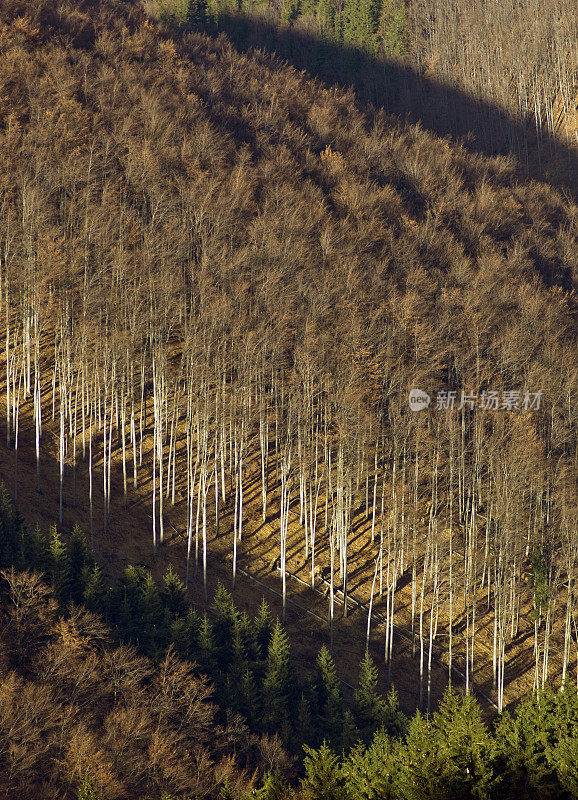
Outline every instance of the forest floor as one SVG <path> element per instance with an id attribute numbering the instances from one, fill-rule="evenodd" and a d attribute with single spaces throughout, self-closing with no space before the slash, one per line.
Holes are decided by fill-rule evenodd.
<path id="1" fill-rule="evenodd" d="M 115 580 L 129 563 L 145 565 L 159 580 L 170 564 L 184 578 L 186 562 L 186 527 L 187 507 L 184 470 L 180 475 L 177 462 L 176 504 L 165 498 L 165 541 L 153 556 L 152 535 L 151 480 L 145 478 L 152 451 L 152 428 L 145 427 L 143 462 L 136 491 L 132 484 L 132 462 L 127 465 L 129 480 L 127 499 L 124 503 L 121 451 L 118 446 L 113 455 L 110 517 L 105 533 L 103 523 L 102 442 L 93 441 L 94 550 L 107 580 Z M 18 454 L 18 483 L 15 487 L 15 449 L 7 447 L 5 414 L 0 423 L 0 478 L 15 498 L 24 519 L 45 529 L 59 520 L 58 419 L 51 420 L 51 392 L 43 396 L 43 430 L 41 450 L 41 493 L 37 492 L 32 402 L 29 398 L 21 407 Z M 282 616 L 281 579 L 274 563 L 279 553 L 279 506 L 276 500 L 269 503 L 265 522 L 262 518 L 259 460 L 248 461 L 244 480 L 243 537 L 238 550 L 238 575 L 233 595 L 236 606 L 253 614 L 264 596 L 274 615 Z M 303 670 L 313 664 L 322 643 L 329 645 L 329 599 L 322 581 L 310 587 L 310 562 L 305 563 L 303 527 L 299 524 L 299 501 L 293 501 L 287 548 L 287 607 L 285 624 L 291 640 L 296 665 Z M 371 523 L 360 510 L 354 518 L 352 539 L 349 546 L 349 614 L 343 619 L 343 604 L 335 597 L 334 656 L 340 677 L 350 689 L 357 683 L 358 667 L 365 650 L 367 614 L 379 537 L 371 544 Z M 395 603 L 395 629 L 391 678 L 404 711 L 413 713 L 419 698 L 419 636 L 415 637 L 415 656 L 411 644 L 411 559 L 398 582 Z M 521 606 L 519 634 L 507 648 L 504 700 L 506 707 L 514 705 L 532 686 L 534 673 L 533 630 L 529 607 Z M 227 490 L 227 503 L 221 506 L 219 537 L 215 535 L 214 507 L 209 504 L 207 573 L 209 606 L 218 581 L 232 590 L 232 498 Z M 473 682 L 486 717 L 495 713 L 492 673 L 492 616 L 481 599 L 478 605 Z M 72 466 L 69 452 L 65 473 L 62 533 L 66 534 L 76 522 L 89 536 L 88 467 L 78 444 L 76 470 Z M 447 639 L 447 620 L 440 611 L 432 671 L 432 709 L 436 706 L 447 684 L 448 668 L 439 642 Z M 382 689 L 387 692 L 388 677 L 384 659 L 384 623 L 379 621 L 386 603 L 375 591 L 370 649 L 380 670 Z M 464 649 L 461 617 L 454 617 L 454 667 L 463 674 L 453 673 L 453 685 L 464 687 Z M 189 583 L 189 596 L 197 607 L 203 608 L 202 545 L 199 541 L 199 572 Z M 316 547 L 316 564 L 323 568 L 330 560 L 320 521 Z M 427 656 L 429 621 L 425 618 L 424 699 L 427 685 Z M 556 647 L 552 647 L 552 666 L 558 670 Z M 195 573 L 193 540 L 191 576 Z M 0 400 L 5 405 L 4 386 Z"/>

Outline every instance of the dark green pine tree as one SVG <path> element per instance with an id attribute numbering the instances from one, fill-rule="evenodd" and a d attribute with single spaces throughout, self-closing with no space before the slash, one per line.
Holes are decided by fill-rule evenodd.
<path id="1" fill-rule="evenodd" d="M 343 703 L 334 662 L 329 650 L 323 645 L 317 657 L 314 682 L 317 701 L 317 709 L 319 717 L 321 737 L 327 739 L 331 744 L 339 746 L 341 737 L 343 721 Z"/>
<path id="2" fill-rule="evenodd" d="M 255 637 L 257 646 L 258 660 L 265 661 L 267 658 L 268 649 L 273 627 L 269 606 L 263 597 L 258 609 L 254 622 Z"/>
<path id="3" fill-rule="evenodd" d="M 300 4 L 301 0 L 283 0 L 282 6 L 281 15 L 282 20 L 290 24 L 292 24 L 298 17 L 300 13 Z"/>
<path id="4" fill-rule="evenodd" d="M 251 671 L 247 666 L 241 676 L 238 691 L 238 710 L 247 720 L 251 727 L 256 727 L 260 719 L 261 711 L 259 700 L 259 694 Z"/>
<path id="5" fill-rule="evenodd" d="M 216 666 L 216 656 L 212 625 L 206 613 L 202 617 L 201 625 L 199 629 L 197 645 L 197 660 L 202 670 L 206 672 L 211 676 L 215 674 Z"/>
<path id="6" fill-rule="evenodd" d="M 191 607 L 189 607 L 185 616 L 178 616 L 173 619 L 171 623 L 171 640 L 174 644 L 177 652 L 180 657 L 184 659 L 196 659 L 196 655 L 198 648 L 198 640 L 201 627 L 201 619 L 198 613 Z"/>
<path id="7" fill-rule="evenodd" d="M 186 20 L 187 24 L 196 27 L 205 25 L 207 21 L 207 13 L 208 9 L 207 0 L 188 0 L 188 6 L 186 14 Z"/>
<path id="8" fill-rule="evenodd" d="M 70 541 L 67 549 L 68 565 L 70 580 L 70 597 L 75 603 L 80 604 L 83 600 L 86 586 L 90 572 L 94 565 L 94 561 L 90 549 L 82 532 L 79 526 L 75 524 L 72 532 Z"/>
<path id="9" fill-rule="evenodd" d="M 14 511 L 11 499 L 4 485 L 0 483 L 0 567 L 19 566 L 20 548 L 20 543 L 18 533 L 18 527 L 16 523 Z"/>
<path id="10" fill-rule="evenodd" d="M 458 798 L 486 798 L 494 796 L 495 780 L 493 769 L 493 740 L 481 719 L 479 707 L 470 694 L 463 698 L 447 689 L 439 709 L 429 723 L 418 711 L 410 723 L 405 747 L 402 751 L 402 767 L 399 774 L 398 787 L 402 796 L 408 800 L 454 800 Z"/>
<path id="11" fill-rule="evenodd" d="M 347 785 L 352 798 L 365 798 L 372 800 L 401 800 L 402 795 L 398 794 L 396 787 L 399 767 L 399 752 L 403 745 L 400 741 L 392 738 L 382 729 L 376 733 L 368 748 L 363 742 L 359 742 L 354 745 L 343 765 L 343 771 L 346 777 Z"/>
<path id="12" fill-rule="evenodd" d="M 302 787 L 304 800 L 347 800 L 350 796 L 347 790 L 346 781 L 338 758 L 324 742 L 318 750 L 313 750 L 305 744 L 304 748 L 305 756 L 304 762 L 305 776 L 302 782 Z"/>
<path id="13" fill-rule="evenodd" d="M 263 723 L 266 730 L 272 733 L 279 732 L 288 725 L 289 717 L 289 703 L 291 686 L 290 675 L 290 648 L 288 639 L 280 623 L 276 621 L 273 630 L 268 650 L 267 664 L 262 687 Z"/>
<path id="14" fill-rule="evenodd" d="M 91 610 L 102 613 L 108 608 L 107 598 L 107 591 L 101 569 L 98 565 L 94 565 L 87 575 L 84 593 L 84 604 Z"/>
<path id="15" fill-rule="evenodd" d="M 159 652 L 167 642 L 170 631 L 170 618 L 166 615 L 155 580 L 150 572 L 147 573 L 141 588 L 140 609 L 141 609 L 140 618 L 141 624 L 138 631 L 138 637 L 144 651 L 153 658 L 159 657 Z"/>
<path id="16" fill-rule="evenodd" d="M 23 539 L 23 566 L 44 572 L 49 570 L 50 565 L 49 560 L 49 539 L 37 524 Z"/>
<path id="17" fill-rule="evenodd" d="M 233 633 L 238 614 L 230 594 L 219 581 L 215 594 L 212 607 L 213 615 L 213 636 L 218 658 L 220 668 L 226 670 L 230 664 L 233 658 Z"/>
<path id="18" fill-rule="evenodd" d="M 318 0 L 316 11 L 316 15 L 320 33 L 325 37 L 331 39 L 335 33 L 335 11 L 334 0 Z"/>
<path id="19" fill-rule="evenodd" d="M 376 36 L 379 8 L 376 0 L 345 0 L 343 20 L 343 38 L 346 43 L 362 48 L 371 52 L 376 52 L 377 46 Z"/>
<path id="20" fill-rule="evenodd" d="M 406 35 L 406 9 L 405 0 L 382 0 L 377 33 L 377 37 L 380 47 L 387 56 L 393 58 L 400 58 L 407 52 Z"/>
<path id="21" fill-rule="evenodd" d="M 297 711 L 295 727 L 296 740 L 300 746 L 304 744 L 311 746 L 315 744 L 317 734 L 314 726 L 310 702 L 304 691 L 302 692 Z"/>
<path id="22" fill-rule="evenodd" d="M 360 668 L 358 687 L 355 693 L 356 708 L 358 725 L 363 737 L 368 741 L 376 730 L 384 721 L 385 702 L 378 688 L 378 672 L 370 655 L 366 653 L 361 663 Z"/>
<path id="23" fill-rule="evenodd" d="M 61 606 L 65 607 L 70 597 L 71 581 L 70 566 L 67 554 L 67 549 L 60 536 L 55 525 L 50 527 L 49 562 L 49 571 L 51 582 L 56 598 Z"/>
<path id="24" fill-rule="evenodd" d="M 161 599 L 171 615 L 178 615 L 183 616 L 187 613 L 188 605 L 187 596 L 185 587 L 182 581 L 174 571 L 170 564 L 163 578 L 163 584 L 161 592 Z"/>

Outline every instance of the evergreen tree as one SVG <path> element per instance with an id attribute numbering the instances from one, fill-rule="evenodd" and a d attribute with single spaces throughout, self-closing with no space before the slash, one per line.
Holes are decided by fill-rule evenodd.
<path id="1" fill-rule="evenodd" d="M 377 43 L 376 39 L 378 7 L 377 0 L 345 0 L 343 38 L 345 42 L 375 52 Z"/>
<path id="2" fill-rule="evenodd" d="M 94 565 L 87 575 L 84 592 L 84 603 L 89 609 L 99 612 L 104 612 L 107 605 L 107 592 L 101 569 L 98 565 Z"/>
<path id="3" fill-rule="evenodd" d="M 0 568 L 10 566 L 20 567 L 20 563 L 22 550 L 20 532 L 20 525 L 17 516 L 14 511 L 11 499 L 4 485 L 0 483 Z"/>
<path id="4" fill-rule="evenodd" d="M 463 699 L 448 689 L 444 695 L 440 708 L 429 723 L 418 711 L 409 725 L 406 747 L 401 751 L 402 763 L 398 778 L 398 788 L 402 796 L 408 800 L 454 800 L 458 798 L 488 798 L 495 782 L 493 771 L 493 744 L 491 736 L 481 720 L 479 708 L 469 694 Z"/>
<path id="5" fill-rule="evenodd" d="M 343 719 L 343 704 L 334 662 L 330 653 L 326 647 L 322 646 L 317 658 L 315 674 L 315 686 L 317 701 L 317 707 L 320 719 L 321 729 L 321 735 L 332 743 L 339 744 Z"/>
<path id="6" fill-rule="evenodd" d="M 300 11 L 300 0 L 283 0 L 282 6 L 281 15 L 282 20 L 290 24 L 292 24 L 296 20 L 299 15 Z"/>
<path id="7" fill-rule="evenodd" d="M 405 0 L 382 0 L 381 9 L 379 17 L 377 36 L 382 49 L 386 55 L 392 58 L 399 58 L 405 55 L 407 48 L 405 39 L 406 11 Z"/>
<path id="8" fill-rule="evenodd" d="M 23 537 L 22 545 L 23 549 L 23 566 L 40 571 L 48 571 L 50 566 L 49 561 L 49 539 L 37 524 L 27 535 Z"/>
<path id="9" fill-rule="evenodd" d="M 305 756 L 304 762 L 305 772 L 305 777 L 302 782 L 304 800 L 347 800 L 348 796 L 345 778 L 337 757 L 324 742 L 318 750 L 314 750 L 306 745 L 304 746 Z"/>
<path id="10" fill-rule="evenodd" d="M 50 529 L 49 560 L 49 572 L 52 586 L 54 590 L 55 596 L 61 606 L 65 606 L 70 596 L 71 581 L 70 568 L 66 547 L 61 538 L 54 524 Z"/>
<path id="11" fill-rule="evenodd" d="M 378 672 L 370 655 L 366 653 L 360 665 L 359 682 L 358 687 L 355 693 L 358 721 L 360 729 L 365 737 L 369 739 L 376 729 L 384 722 L 385 702 L 378 688 Z"/>
<path id="12" fill-rule="evenodd" d="M 182 581 L 174 571 L 170 564 L 163 578 L 163 586 L 161 594 L 162 600 L 169 611 L 172 615 L 180 615 L 184 616 L 187 612 L 188 605 L 186 590 Z"/>
<path id="13" fill-rule="evenodd" d="M 269 606 L 263 597 L 258 609 L 254 622 L 255 635 L 258 651 L 258 659 L 264 661 L 267 657 L 269 644 L 273 628 Z"/>
<path id="14" fill-rule="evenodd" d="M 258 723 L 260 716 L 260 711 L 259 696 L 255 682 L 251 670 L 247 667 L 242 673 L 238 692 L 239 704 L 238 709 L 243 715 L 251 726 L 255 727 Z"/>
<path id="15" fill-rule="evenodd" d="M 302 692 L 297 711 L 295 726 L 296 739 L 301 744 L 313 745 L 316 737 L 316 733 L 313 722 L 310 703 L 304 692 Z"/>
<path id="16" fill-rule="evenodd" d="M 68 565 L 68 570 L 70 578 L 70 597 L 77 604 L 82 603 L 85 591 L 85 587 L 94 562 L 84 536 L 79 526 L 75 524 L 72 531 L 70 542 L 67 549 Z"/>
<path id="17" fill-rule="evenodd" d="M 396 789 L 396 780 L 401 744 L 387 735 L 383 729 L 375 734 L 370 746 L 366 748 L 364 744 L 359 742 L 353 747 L 343 765 L 343 769 L 349 794 L 354 798 L 363 798 L 367 800 L 396 800 L 400 797 Z"/>
<path id="18" fill-rule="evenodd" d="M 274 625 L 268 650 L 267 665 L 262 687 L 263 705 L 263 721 L 265 729 L 272 733 L 279 732 L 283 725 L 287 725 L 289 714 L 288 708 L 290 692 L 290 666 L 289 659 L 290 649 L 288 639 L 278 620 Z"/>
<path id="19" fill-rule="evenodd" d="M 198 633 L 197 653 L 198 653 L 197 659 L 200 667 L 211 675 L 214 674 L 216 665 L 215 648 L 212 625 L 206 613 L 204 613 Z"/>

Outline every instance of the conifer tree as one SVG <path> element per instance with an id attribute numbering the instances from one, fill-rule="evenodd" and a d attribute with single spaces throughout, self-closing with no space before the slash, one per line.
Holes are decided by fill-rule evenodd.
<path id="1" fill-rule="evenodd" d="M 215 652 L 215 648 L 212 625 L 206 613 L 205 613 L 202 618 L 198 634 L 198 654 L 197 658 L 200 667 L 211 675 L 213 674 L 216 666 Z"/>
<path id="2" fill-rule="evenodd" d="M 186 590 L 182 581 L 174 571 L 170 564 L 163 578 L 163 588 L 161 593 L 162 601 L 172 615 L 185 615 L 187 612 L 188 604 Z"/>
<path id="3" fill-rule="evenodd" d="M 318 750 L 314 750 L 306 745 L 304 747 L 305 757 L 304 761 L 305 777 L 302 782 L 303 797 L 307 800 L 347 800 L 348 796 L 345 779 L 338 758 L 324 742 Z"/>
<path id="4" fill-rule="evenodd" d="M 369 738 L 373 733 L 384 721 L 385 702 L 378 688 L 378 671 L 370 655 L 366 653 L 360 665 L 359 681 L 355 696 L 359 725 L 364 737 Z"/>
<path id="5" fill-rule="evenodd" d="M 406 10 L 404 0 L 382 0 L 377 33 L 377 37 L 380 43 L 382 49 L 386 55 L 392 58 L 399 58 L 406 53 L 405 29 L 406 21 Z"/>
<path id="6" fill-rule="evenodd" d="M 254 627 L 259 659 L 266 660 L 268 651 L 269 644 L 273 628 L 269 606 L 263 597 L 258 609 L 254 622 Z"/>
<path id="7" fill-rule="evenodd" d="M 278 619 L 274 625 L 268 650 L 267 663 L 262 689 L 263 713 L 263 721 L 265 729 L 273 733 L 278 732 L 288 723 L 289 715 L 289 699 L 291 686 L 289 657 L 290 649 L 289 643 L 286 635 Z"/>
<path id="8" fill-rule="evenodd" d="M 320 718 L 321 730 L 322 735 L 333 743 L 339 744 L 343 719 L 343 704 L 334 662 L 330 653 L 326 647 L 322 646 L 317 658 L 315 674 L 315 686 L 317 701 L 317 706 Z"/>
<path id="9" fill-rule="evenodd" d="M 89 572 L 85 583 L 84 596 L 84 604 L 93 611 L 104 612 L 106 608 L 107 592 L 101 569 L 98 565 L 94 565 Z"/>
<path id="10" fill-rule="evenodd" d="M 40 529 L 39 525 L 35 525 L 23 538 L 23 560 L 25 566 L 29 566 L 39 571 L 45 571 L 49 569 L 49 541 L 45 532 Z"/>
<path id="11" fill-rule="evenodd" d="M 50 530 L 49 560 L 50 566 L 49 570 L 50 574 L 51 582 L 56 598 L 61 606 L 65 605 L 70 597 L 71 579 L 69 561 L 67 555 L 67 549 L 60 536 L 55 525 L 53 525 Z"/>
<path id="12" fill-rule="evenodd" d="M 302 692 L 297 711 L 295 727 L 296 738 L 299 743 L 304 744 L 313 745 L 315 740 L 316 733 L 313 724 L 313 720 L 311 710 L 310 703 L 304 692 Z"/>
<path id="13" fill-rule="evenodd" d="M 81 603 L 83 599 L 87 581 L 94 562 L 87 543 L 83 534 L 78 524 L 75 524 L 72 531 L 70 542 L 67 549 L 69 579 L 70 585 L 70 597 L 76 603 Z"/>

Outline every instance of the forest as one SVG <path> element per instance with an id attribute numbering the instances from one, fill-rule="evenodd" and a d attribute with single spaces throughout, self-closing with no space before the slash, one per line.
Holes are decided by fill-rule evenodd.
<path id="1" fill-rule="evenodd" d="M 523 0 L 519 2 L 487 0 L 247 0 L 148 0 L 143 4 L 149 14 L 183 26 L 192 25 L 214 31 L 225 30 L 237 44 L 273 49 L 319 75 L 340 80 L 343 85 L 356 85 L 371 100 L 402 116 L 409 111 L 419 118 L 430 117 L 440 126 L 445 119 L 448 133 L 475 142 L 492 153 L 514 153 L 527 173 L 570 178 L 575 190 L 578 180 L 575 151 L 578 146 L 578 20 L 573 0 Z"/>
<path id="2" fill-rule="evenodd" d="M 15 509 L 4 487 L 0 487 L 0 766 L 2 798 L 59 797 L 77 800 L 113 800 L 126 797 L 174 800 L 203 797 L 218 800 L 404 800 L 472 798 L 574 798 L 578 789 L 578 691 L 567 683 L 559 693 L 549 686 L 527 696 L 512 714 L 503 711 L 488 727 L 473 696 L 446 690 L 437 712 L 408 719 L 400 710 L 394 688 L 384 698 L 372 658 L 367 653 L 359 667 L 357 686 L 352 698 L 345 699 L 330 652 L 322 646 L 314 665 L 302 676 L 296 672 L 287 635 L 263 599 L 253 619 L 236 609 L 230 594 L 220 585 L 208 611 L 201 615 L 188 602 L 185 586 L 170 568 L 158 587 L 150 572 L 130 566 L 114 586 L 107 586 L 79 526 L 74 527 L 67 546 L 54 526 L 47 532 L 28 527 Z"/>
<path id="3" fill-rule="evenodd" d="M 119 798 L 430 798 L 573 797 L 577 795 L 578 631 L 575 617 L 578 546 L 576 285 L 578 281 L 578 208 L 572 193 L 522 176 L 513 158 L 488 156 L 367 103 L 352 90 L 322 82 L 264 50 L 240 51 L 227 36 L 193 29 L 161 14 L 119 0 L 3 0 L 0 4 L 0 159 L 1 474 L 8 488 L 1 497 L 0 791 L 8 797 Z M 306 624 L 314 625 L 315 654 L 303 647 Z"/>

